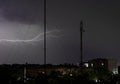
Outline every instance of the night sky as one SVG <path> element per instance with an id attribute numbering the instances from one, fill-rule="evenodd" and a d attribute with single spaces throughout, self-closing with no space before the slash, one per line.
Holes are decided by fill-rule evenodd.
<path id="1" fill-rule="evenodd" d="M 116 59 L 120 65 L 120 57 L 119 59 L 120 54 L 119 49 L 120 51 L 120 1 L 118 0 L 47 0 L 47 63 L 54 64 L 72 63 L 77 64 L 80 60 L 80 34 L 79 36 L 80 21 L 83 20 L 83 24 L 85 32 L 84 31 L 83 40 L 83 52 L 84 50 L 83 56 L 84 54 L 83 60 L 86 61 L 90 59 L 97 58 L 103 58 Z M 18 63 L 22 64 L 28 62 L 28 63 L 43 64 L 44 51 L 43 47 L 43 32 L 44 28 L 43 21 L 44 20 L 43 15 L 44 15 L 43 0 L 0 0 L 0 64 L 9 64 Z"/>

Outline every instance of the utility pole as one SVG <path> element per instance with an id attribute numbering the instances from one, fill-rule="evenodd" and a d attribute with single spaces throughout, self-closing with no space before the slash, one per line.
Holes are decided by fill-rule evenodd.
<path id="1" fill-rule="evenodd" d="M 83 65 L 83 31 L 84 33 L 83 26 L 83 21 L 80 21 L 80 67 L 84 66 Z"/>
<path id="2" fill-rule="evenodd" d="M 45 74 L 46 72 L 46 0 L 44 0 L 44 64 L 45 68 L 44 66 L 45 70 Z"/>

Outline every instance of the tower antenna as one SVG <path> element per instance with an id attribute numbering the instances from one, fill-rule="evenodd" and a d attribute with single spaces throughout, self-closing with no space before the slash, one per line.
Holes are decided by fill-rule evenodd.
<path id="1" fill-rule="evenodd" d="M 46 74 L 46 0 L 44 0 L 44 60 L 45 72 Z"/>

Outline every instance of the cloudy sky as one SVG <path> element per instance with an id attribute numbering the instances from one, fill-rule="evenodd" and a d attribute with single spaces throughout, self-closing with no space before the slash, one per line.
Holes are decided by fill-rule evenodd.
<path id="1" fill-rule="evenodd" d="M 117 60 L 120 65 L 120 58 L 119 60 L 120 52 L 119 54 L 120 46 L 120 20 L 120 1 L 118 0 L 47 0 L 47 63 L 57 64 L 66 63 L 73 63 L 75 64 L 79 62 L 80 58 L 80 46 L 79 41 L 80 43 L 79 29 L 80 25 L 80 21 L 83 20 L 84 29 L 85 31 L 83 36 L 84 38 L 84 44 L 83 42 L 84 50 L 84 55 L 83 60 L 86 61 L 90 59 L 97 58 L 102 58 L 117 59 Z M 44 40 L 43 39 L 43 18 L 44 13 L 43 10 L 43 0 L 0 0 L 0 64 L 11 63 L 26 63 L 24 62 L 32 63 L 43 64 L 43 52 L 44 54 L 43 44 Z"/>

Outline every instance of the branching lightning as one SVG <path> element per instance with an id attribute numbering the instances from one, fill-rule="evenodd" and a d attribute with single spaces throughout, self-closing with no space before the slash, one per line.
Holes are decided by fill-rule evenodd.
<path id="1" fill-rule="evenodd" d="M 38 35 L 31 39 L 26 40 L 18 39 L 11 40 L 7 39 L 0 39 L 0 44 L 2 42 L 6 42 L 19 43 L 29 43 L 38 42 L 42 40 L 43 40 L 44 36 L 43 38 L 44 33 L 39 33 Z M 57 37 L 52 33 L 57 32 L 59 32 L 61 30 L 54 30 L 46 32 L 48 38 L 49 37 Z"/>

